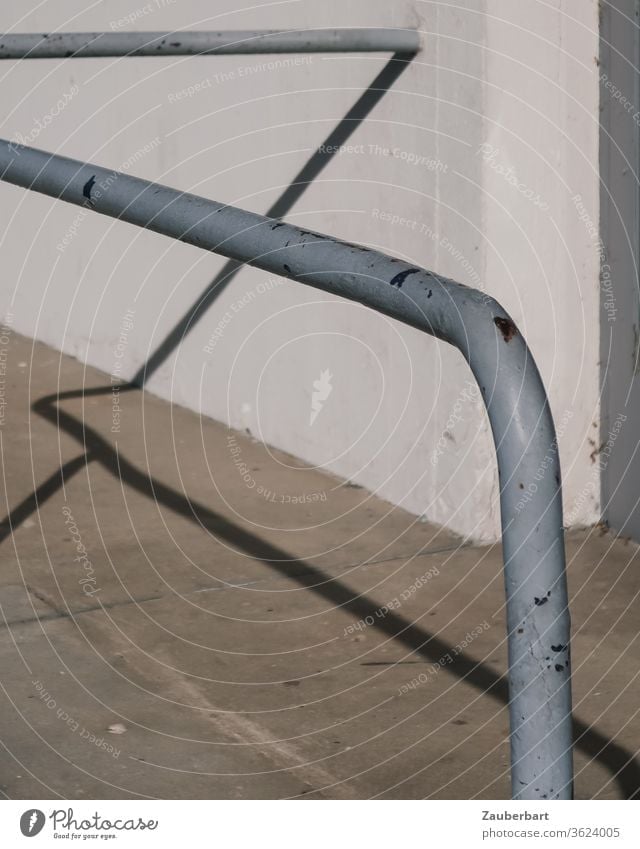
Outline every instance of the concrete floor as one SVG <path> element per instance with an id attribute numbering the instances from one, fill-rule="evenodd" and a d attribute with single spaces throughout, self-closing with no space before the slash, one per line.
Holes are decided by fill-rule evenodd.
<path id="1" fill-rule="evenodd" d="M 500 548 L 467 548 L 444 530 L 430 526 L 366 493 L 213 422 L 134 390 L 113 395 L 110 378 L 13 333 L 7 354 L 6 407 L 0 433 L 3 467 L 1 605 L 0 792 L 10 798 L 505 798 L 509 795 L 505 633 Z M 638 547 L 597 530 L 570 532 L 567 542 L 574 631 L 577 798 L 630 798 L 640 787 L 637 655 L 638 622 L 633 613 L 640 584 Z M 424 671 L 464 642 L 465 648 L 436 675 Z M 422 673 L 423 684 L 406 687 Z"/>

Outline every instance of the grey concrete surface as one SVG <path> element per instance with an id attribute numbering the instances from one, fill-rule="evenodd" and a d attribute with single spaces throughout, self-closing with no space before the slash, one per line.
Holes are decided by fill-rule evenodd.
<path id="1" fill-rule="evenodd" d="M 503 588 L 500 547 L 475 548 L 365 492 L 212 421 L 136 390 L 113 393 L 111 378 L 39 344 L 10 333 L 0 431 L 3 495 L 0 646 L 0 791 L 8 798 L 507 798 L 509 761 Z M 576 797 L 629 798 L 640 789 L 637 638 L 638 548 L 597 528 L 569 532 L 567 542 L 572 609 L 576 738 Z"/>

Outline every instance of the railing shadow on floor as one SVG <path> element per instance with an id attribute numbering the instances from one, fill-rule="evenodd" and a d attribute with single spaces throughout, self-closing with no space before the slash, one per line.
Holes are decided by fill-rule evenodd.
<path id="1" fill-rule="evenodd" d="M 335 605 L 343 607 L 359 619 L 374 618 L 374 626 L 428 662 L 435 662 L 453 651 L 454 647 L 421 626 L 391 611 L 382 619 L 373 616 L 379 604 L 356 594 L 340 581 L 313 565 L 264 540 L 224 518 L 205 505 L 197 503 L 138 469 L 92 428 L 58 406 L 61 401 L 111 394 L 113 385 L 52 394 L 37 400 L 32 406 L 33 411 L 80 443 L 86 453 L 65 463 L 36 490 L 13 509 L 0 525 L 0 541 L 62 487 L 64 482 L 91 462 L 96 462 L 112 475 L 139 493 L 204 528 L 281 576 L 286 576 Z M 634 799 L 640 795 L 640 764 L 632 753 L 591 726 L 574 717 L 573 721 L 575 745 L 585 755 L 601 764 L 611 775 L 624 799 Z M 502 705 L 509 705 L 507 676 L 498 674 L 485 663 L 475 661 L 462 652 L 456 655 L 456 663 L 446 667 L 449 672 Z M 120 387 L 121 392 L 141 391 L 134 384 L 125 384 Z"/>
<path id="2" fill-rule="evenodd" d="M 86 454 L 67 463 L 12 512 L 4 526 L 12 527 L 12 515 L 25 516 L 38 505 L 38 496 L 49 497 L 64 484 L 65 477 L 74 474 L 88 462 L 96 461 L 142 494 L 195 521 L 202 523 L 220 537 L 234 543 L 250 556 L 281 573 L 283 560 L 289 567 L 300 565 L 306 575 L 324 583 L 309 588 L 361 617 L 371 615 L 372 607 L 366 598 L 354 597 L 347 587 L 326 575 L 316 567 L 295 558 L 228 521 L 203 505 L 194 505 L 181 494 L 149 477 L 119 455 L 99 434 L 55 405 L 60 400 L 113 391 L 111 386 L 49 396 L 35 403 L 33 410 L 77 439 L 87 450 Z M 633 756 L 612 741 L 576 720 L 577 746 L 608 766 L 626 798 L 634 798 L 640 787 L 640 769 Z M 209 286 L 199 300 L 180 320 L 150 358 L 134 376 L 133 383 L 142 384 L 175 349 L 242 265 L 231 260 Z M 377 624 L 384 631 L 430 661 L 436 660 L 452 648 L 436 636 L 395 614 L 390 614 Z M 393 80 L 413 57 L 412 53 L 400 61 L 396 55 L 376 79 L 370 90 L 364 93 L 345 119 L 329 136 L 333 149 L 337 146 L 336 139 L 346 139 L 386 89 L 379 79 L 387 72 L 389 81 Z M 478 689 L 505 704 L 510 704 L 506 680 L 482 664 L 462 657 L 455 672 Z M 282 212 L 282 204 L 293 202 L 306 187 L 303 169 L 269 213 Z M 507 344 L 517 331 L 510 320 L 499 314 L 492 319 Z M 307 176 L 319 173 L 329 158 L 317 158 L 317 152 L 306 165 Z M 406 276 L 419 270 L 410 268 L 388 281 L 399 286 Z M 287 574 L 300 582 L 302 576 Z M 136 388 L 133 384 L 120 390 Z M 560 483 L 558 474 L 556 498 Z"/>

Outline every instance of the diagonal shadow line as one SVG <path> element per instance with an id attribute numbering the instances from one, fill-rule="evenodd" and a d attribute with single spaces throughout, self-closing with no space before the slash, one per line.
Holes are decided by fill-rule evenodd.
<path id="1" fill-rule="evenodd" d="M 0 522 L 0 544 L 11 535 L 13 531 L 59 490 L 63 488 L 66 480 L 73 476 L 90 462 L 92 458 L 89 453 L 84 453 L 62 465 L 21 502 L 9 512 L 7 516 Z"/>
<path id="2" fill-rule="evenodd" d="M 343 607 L 359 619 L 374 618 L 374 626 L 432 664 L 454 651 L 454 647 L 443 639 L 390 610 L 382 620 L 374 615 L 379 606 L 365 596 L 357 595 L 347 586 L 308 562 L 290 555 L 285 551 L 231 522 L 204 505 L 191 501 L 188 497 L 142 472 L 117 452 L 97 431 L 58 407 L 57 401 L 112 392 L 112 385 L 52 394 L 39 399 L 31 408 L 53 425 L 62 429 L 82 444 L 91 460 L 99 463 L 111 474 L 144 496 L 162 504 L 175 513 L 202 526 L 281 576 L 292 578 L 302 587 L 310 589 L 334 605 Z M 596 760 L 611 773 L 623 798 L 632 799 L 640 796 L 640 764 L 631 751 L 574 716 L 573 723 L 575 746 L 592 760 Z M 501 704 L 509 704 L 507 676 L 498 674 L 486 664 L 460 653 L 456 655 L 456 663 L 447 665 L 448 671 Z M 127 383 L 119 391 L 130 391 L 138 388 Z M 38 508 L 35 499 L 31 499 L 32 513 Z M 43 486 L 54 479 L 53 475 Z"/>
<path id="3" fill-rule="evenodd" d="M 290 210 L 335 154 L 388 91 L 416 55 L 412 53 L 395 53 L 339 123 L 315 151 L 282 194 L 265 213 L 269 218 L 280 218 Z M 196 302 L 189 307 L 149 358 L 140 367 L 130 381 L 141 387 L 168 358 L 221 294 L 245 264 L 232 259 L 227 261 Z"/>
<path id="4" fill-rule="evenodd" d="M 373 615 L 377 607 L 362 596 L 354 596 L 350 589 L 318 568 L 287 553 L 229 522 L 203 505 L 198 505 L 176 491 L 146 476 L 123 458 L 95 431 L 54 405 L 60 400 L 112 392 L 112 386 L 107 386 L 47 396 L 34 403 L 33 409 L 53 424 L 61 427 L 86 446 L 88 440 L 92 447 L 88 452 L 64 464 L 7 515 L 0 525 L 0 543 L 21 523 L 62 487 L 66 480 L 94 459 L 141 494 L 160 502 L 181 516 L 199 522 L 279 574 L 294 578 L 302 586 L 307 586 L 305 579 L 311 578 L 312 589 L 335 605 L 343 606 L 361 619 Z M 267 212 L 268 217 L 279 218 L 285 215 L 328 163 L 336 151 L 351 135 L 416 55 L 396 53 Z M 174 351 L 242 267 L 243 263 L 231 260 L 226 263 L 195 304 L 186 312 L 151 356 L 136 373 L 129 384 L 120 387 L 120 391 L 129 391 L 144 383 Z M 636 798 L 640 792 L 640 767 L 633 754 L 617 743 L 574 717 L 575 744 L 590 758 L 598 760 L 612 773 L 624 798 Z M 383 620 L 374 617 L 374 625 L 427 660 L 434 662 L 453 651 L 453 647 L 437 636 L 390 611 Z M 463 655 L 457 655 L 455 666 L 447 666 L 449 670 L 495 700 L 507 705 L 509 698 L 506 677 L 498 675 L 487 666 Z M 304 570 L 297 575 L 283 568 L 282 562 Z"/>

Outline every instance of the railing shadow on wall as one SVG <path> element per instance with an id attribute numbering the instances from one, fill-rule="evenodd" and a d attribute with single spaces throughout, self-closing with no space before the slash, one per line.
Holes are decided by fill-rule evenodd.
<path id="1" fill-rule="evenodd" d="M 328 154 L 316 152 L 264 217 L 121 174 L 98 198 L 90 192 L 98 176 L 109 177 L 106 169 L 0 141 L 0 178 L 229 257 L 226 265 L 124 389 L 131 391 L 153 373 L 202 317 L 244 262 L 359 302 L 457 346 L 477 378 L 491 422 L 499 463 L 509 647 L 509 686 L 485 666 L 463 658 L 459 666 L 461 677 L 510 706 L 513 798 L 572 798 L 572 749 L 568 606 L 563 545 L 560 472 L 557 451 L 545 466 L 547 473 L 524 511 L 515 511 L 519 493 L 556 443 L 548 401 L 533 359 L 514 323 L 497 302 L 486 295 L 374 251 L 289 225 L 280 220 L 329 160 Z M 184 516 L 206 520 L 207 527 L 269 567 L 279 569 L 282 560 L 299 566 L 317 582 L 312 590 L 362 616 L 370 613 L 371 604 L 317 569 L 225 520 L 203 505 L 197 505 L 136 469 L 88 426 L 56 406 L 62 399 L 112 391 L 112 386 L 48 396 L 34 404 L 32 409 L 79 440 L 87 451 L 65 465 L 11 512 L 4 527 L 10 529 L 88 462 L 96 461 L 140 492 Z M 52 36 L 0 36 L 0 58 L 80 57 L 110 55 L 214 54 L 218 52 L 263 52 L 270 39 L 277 52 L 302 49 L 300 33 L 191 34 L 192 39 L 159 34 L 56 34 Z M 388 31 L 395 55 L 327 139 L 322 150 L 335 149 L 350 136 L 412 59 L 418 44 L 417 33 Z M 579 746 L 610 765 L 628 797 L 638 791 L 638 767 L 629 754 L 593 730 L 577 724 Z M 450 649 L 443 640 L 391 613 L 377 626 L 431 660 Z M 336 31 L 313 31 L 311 49 L 371 49 L 371 32 L 379 39 L 383 31 L 352 31 Z M 549 651 L 560 652 L 563 664 L 547 664 Z"/>

